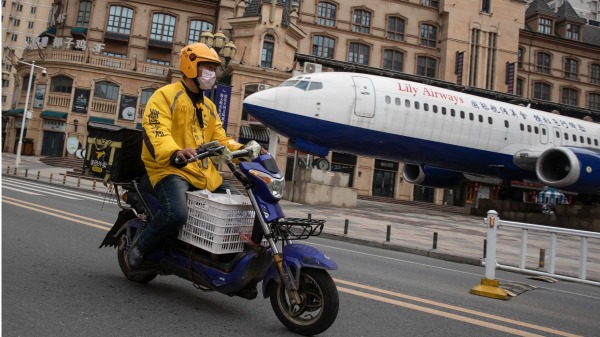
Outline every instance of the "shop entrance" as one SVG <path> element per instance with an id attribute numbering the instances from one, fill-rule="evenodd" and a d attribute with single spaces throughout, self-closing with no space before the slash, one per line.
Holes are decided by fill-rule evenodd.
<path id="1" fill-rule="evenodd" d="M 399 165 L 397 162 L 392 162 L 380 160 L 375 159 L 375 167 L 373 179 L 372 191 L 372 195 L 375 196 L 389 197 L 392 198 L 394 197 L 396 177 Z"/>
<path id="2" fill-rule="evenodd" d="M 62 157 L 64 148 L 65 137 L 65 133 L 51 132 L 45 131 L 43 137 L 43 143 L 41 153 L 42 156 L 58 157 Z"/>

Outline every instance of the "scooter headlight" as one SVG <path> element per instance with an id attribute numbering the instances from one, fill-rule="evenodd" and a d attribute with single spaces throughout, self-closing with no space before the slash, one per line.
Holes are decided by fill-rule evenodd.
<path id="1" fill-rule="evenodd" d="M 277 178 L 263 172 L 256 170 L 252 169 L 248 172 L 263 181 L 267 186 L 273 197 L 279 200 L 283 197 L 283 194 L 285 182 L 283 177 Z"/>

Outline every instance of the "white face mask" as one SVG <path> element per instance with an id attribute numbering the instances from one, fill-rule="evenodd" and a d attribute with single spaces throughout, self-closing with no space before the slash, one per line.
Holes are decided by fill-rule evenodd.
<path id="1" fill-rule="evenodd" d="M 205 69 L 202 69 L 202 75 L 199 77 L 197 79 L 200 84 L 200 89 L 205 90 L 212 88 L 216 80 L 216 72 Z"/>

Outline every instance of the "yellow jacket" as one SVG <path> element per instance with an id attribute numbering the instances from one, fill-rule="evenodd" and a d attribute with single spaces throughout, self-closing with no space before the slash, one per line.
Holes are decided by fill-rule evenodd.
<path id="1" fill-rule="evenodd" d="M 204 103 L 197 103 L 197 107 L 201 108 L 204 127 L 202 129 L 196 117 L 196 110 L 182 82 L 181 81 L 161 87 L 153 94 L 146 105 L 142 124 L 144 145 L 142 151 L 142 158 L 153 187 L 163 178 L 168 175 L 175 174 L 181 176 L 196 188 L 214 190 L 222 184 L 222 178 L 210 159 L 206 161 L 208 165 L 204 169 L 202 161 L 193 162 L 182 168 L 176 168 L 170 164 L 170 158 L 173 152 L 189 147 L 194 148 L 211 141 L 217 140 L 233 151 L 239 149 L 242 145 L 226 135 L 214 103 L 204 96 Z"/>

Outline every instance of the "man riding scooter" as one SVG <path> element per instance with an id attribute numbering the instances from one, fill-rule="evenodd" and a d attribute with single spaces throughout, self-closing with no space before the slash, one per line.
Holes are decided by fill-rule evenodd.
<path id="1" fill-rule="evenodd" d="M 244 147 L 226 134 L 214 103 L 202 93 L 214 85 L 216 78 L 216 69 L 222 64 L 215 50 L 202 43 L 193 43 L 183 48 L 180 53 L 180 69 L 183 75 L 182 80 L 159 88 L 151 97 L 145 108 L 142 124 L 143 143 L 142 158 L 151 183 L 160 202 L 160 209 L 137 238 L 129 251 L 127 261 L 132 268 L 139 268 L 142 264 L 145 254 L 151 251 L 166 240 L 177 237 L 178 231 L 186 222 L 188 215 L 186 199 L 186 190 L 207 189 L 212 192 L 223 193 L 228 189 L 234 194 L 239 194 L 238 190 L 222 178 L 214 164 L 218 164 L 231 157 L 231 152 Z M 187 159 L 196 156 L 198 147 L 214 140 L 225 146 L 221 157 L 214 157 L 187 163 Z M 251 149 L 254 157 L 259 155 L 262 147 L 252 140 L 244 148 Z"/>

